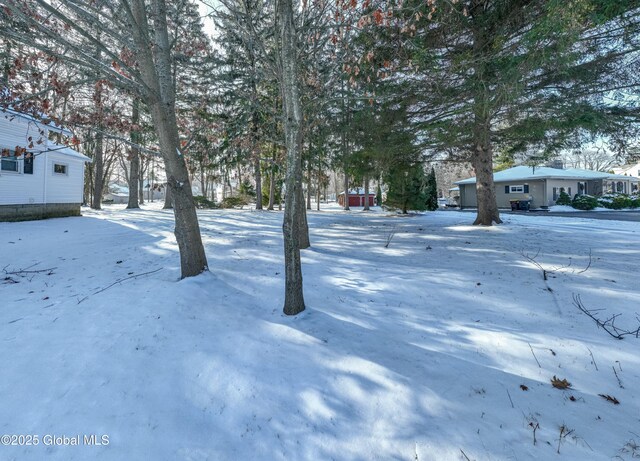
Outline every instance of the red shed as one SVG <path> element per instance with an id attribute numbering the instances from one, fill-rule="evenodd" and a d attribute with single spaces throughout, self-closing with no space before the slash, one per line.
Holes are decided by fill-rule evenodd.
<path id="1" fill-rule="evenodd" d="M 367 200 L 363 187 L 358 189 L 349 191 L 349 207 L 364 207 Z M 369 206 L 375 206 L 375 194 L 370 192 L 369 191 L 368 198 Z M 344 206 L 344 191 L 338 195 L 338 202 L 340 206 Z"/>

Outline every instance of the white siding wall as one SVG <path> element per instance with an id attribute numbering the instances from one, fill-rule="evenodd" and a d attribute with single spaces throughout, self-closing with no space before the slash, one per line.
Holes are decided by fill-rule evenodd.
<path id="1" fill-rule="evenodd" d="M 45 172 L 46 177 L 46 203 L 82 203 L 82 198 L 84 175 L 84 161 L 70 156 L 55 153 L 55 151 L 47 153 L 47 167 Z M 54 173 L 54 164 L 62 164 L 67 166 L 67 174 L 62 174 Z"/>
<path id="2" fill-rule="evenodd" d="M 84 160 L 53 152 L 47 153 L 42 153 L 46 148 L 46 141 L 39 132 L 42 126 L 17 117 L 10 119 L 6 118 L 4 113 L 0 111 L 0 149 L 5 148 L 13 149 L 17 146 L 28 147 L 30 142 L 28 138 L 31 136 L 35 147 L 29 150 L 35 152 L 33 174 L 22 174 L 24 157 L 19 158 L 19 173 L 0 171 L 0 205 L 43 203 L 81 203 L 84 177 Z M 68 165 L 67 175 L 53 175 L 53 162 Z M 42 140 L 42 144 L 37 144 L 37 140 Z M 47 190 L 45 194 L 45 183 Z"/>

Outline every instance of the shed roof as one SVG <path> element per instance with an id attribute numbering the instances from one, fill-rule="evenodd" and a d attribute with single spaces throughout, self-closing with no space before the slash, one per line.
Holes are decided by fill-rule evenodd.
<path id="1" fill-rule="evenodd" d="M 603 172 L 571 168 L 567 169 L 562 169 L 547 167 L 516 166 L 512 168 L 494 173 L 494 182 L 505 182 L 544 179 L 572 179 L 582 180 L 607 179 L 614 180 L 619 179 L 630 180 L 637 183 L 640 179 L 635 177 L 619 175 Z M 475 184 L 477 178 L 474 177 L 455 182 L 455 184 Z"/>
<path id="2" fill-rule="evenodd" d="M 349 195 L 364 195 L 365 193 L 364 188 L 357 188 L 355 189 L 350 189 L 349 191 Z M 374 192 L 370 190 L 369 193 L 370 196 L 375 196 L 375 192 Z M 344 195 L 344 191 L 338 194 L 339 195 Z"/>

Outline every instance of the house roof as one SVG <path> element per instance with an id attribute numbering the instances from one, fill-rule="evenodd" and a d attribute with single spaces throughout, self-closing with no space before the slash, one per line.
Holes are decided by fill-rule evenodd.
<path id="1" fill-rule="evenodd" d="M 618 175 L 609 173 L 571 168 L 567 169 L 562 169 L 547 167 L 516 166 L 512 168 L 494 173 L 494 182 L 505 182 L 544 179 L 575 179 L 579 180 L 608 179 L 612 180 L 619 179 L 630 180 L 634 182 L 640 181 L 640 179 L 635 177 Z M 475 184 L 476 177 L 468 178 L 454 183 L 459 185 L 470 184 Z"/>
<path id="2" fill-rule="evenodd" d="M 7 108 L 0 108 L 0 112 L 6 117 L 17 117 L 24 120 L 35 123 L 45 129 L 54 132 L 62 134 L 66 136 L 72 136 L 72 132 L 64 128 L 59 126 L 52 121 L 46 123 L 41 120 L 39 120 L 32 116 Z M 43 113 L 42 117 L 46 119 L 46 117 Z"/>
<path id="3" fill-rule="evenodd" d="M 365 193 L 364 188 L 357 188 L 355 189 L 350 189 L 349 191 L 349 195 L 364 195 Z M 372 192 L 370 189 L 369 194 L 371 196 L 375 196 L 375 192 Z M 337 195 L 344 195 L 344 191 L 339 194 Z"/>
<path id="4" fill-rule="evenodd" d="M 53 152 L 83 160 L 86 162 L 93 162 L 90 158 L 71 148 L 66 146 L 51 142 L 49 142 L 47 148 L 47 152 Z"/>

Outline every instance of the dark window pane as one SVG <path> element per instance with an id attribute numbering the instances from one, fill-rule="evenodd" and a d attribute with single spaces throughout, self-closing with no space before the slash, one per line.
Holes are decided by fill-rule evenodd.
<path id="1" fill-rule="evenodd" d="M 33 155 L 31 154 L 25 154 L 23 174 L 33 174 Z"/>

